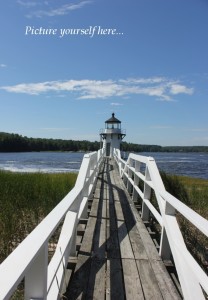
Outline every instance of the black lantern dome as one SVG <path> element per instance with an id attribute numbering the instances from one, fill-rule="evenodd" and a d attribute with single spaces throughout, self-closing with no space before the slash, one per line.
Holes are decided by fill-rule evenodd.
<path id="1" fill-rule="evenodd" d="M 104 122 L 107 123 L 111 123 L 109 124 L 116 123 L 121 123 L 121 121 L 116 118 L 115 117 L 115 113 L 112 113 L 112 117 L 110 118 L 106 121 Z"/>
<path id="2" fill-rule="evenodd" d="M 106 121 L 105 122 L 105 128 L 108 129 L 121 129 L 121 121 L 116 118 L 115 119 L 115 115 L 116 114 L 112 113 L 112 117 L 110 118 Z"/>

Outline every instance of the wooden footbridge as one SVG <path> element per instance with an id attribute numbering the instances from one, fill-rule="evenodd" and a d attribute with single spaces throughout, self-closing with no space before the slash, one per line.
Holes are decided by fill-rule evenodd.
<path id="1" fill-rule="evenodd" d="M 0 299 L 11 299 L 19 285 L 24 285 L 24 299 L 114 299 L 191 299 L 196 300 L 207 299 L 208 289 L 208 277 L 189 252 L 184 242 L 176 217 L 179 212 L 208 237 L 208 221 L 203 218 L 168 193 L 165 189 L 155 162 L 153 158 L 130 154 L 126 162 L 121 157 L 120 150 L 114 148 L 114 154 L 112 158 L 104 156 L 104 148 L 97 152 L 85 154 L 75 187 L 13 252 L 0 266 Z M 160 231 L 160 238 L 156 233 Z"/>
<path id="2" fill-rule="evenodd" d="M 113 160 L 105 159 L 98 176 L 95 191 L 93 197 L 88 221 L 80 248 L 78 252 L 77 263 L 72 277 L 66 289 L 65 296 L 69 299 L 176 299 L 180 298 L 162 262 L 145 226 L 142 221 L 133 203 L 119 177 L 118 170 Z"/>

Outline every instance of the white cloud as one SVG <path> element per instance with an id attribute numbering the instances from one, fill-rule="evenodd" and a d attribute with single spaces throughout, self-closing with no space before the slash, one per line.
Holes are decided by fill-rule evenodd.
<path id="1" fill-rule="evenodd" d="M 116 102 L 113 102 L 109 105 L 114 106 L 122 106 L 124 104 Z"/>
<path id="2" fill-rule="evenodd" d="M 183 93 L 186 94 L 192 95 L 193 93 L 193 88 L 189 88 L 183 85 L 175 83 L 173 83 L 170 87 L 170 93 L 175 95 Z"/>
<path id="3" fill-rule="evenodd" d="M 152 77 L 150 78 L 129 78 L 124 80 L 120 80 L 120 82 L 134 84 L 151 84 L 165 82 L 166 80 L 165 78 L 161 77 Z"/>
<path id="4" fill-rule="evenodd" d="M 53 85 L 53 82 L 46 82 L 42 83 L 33 83 L 25 84 L 25 83 L 12 86 L 3 87 L 0 89 L 3 89 L 9 92 L 18 93 L 22 93 L 34 95 L 39 95 L 39 94 L 53 90 L 54 92 L 55 88 L 55 85 Z"/>
<path id="5" fill-rule="evenodd" d="M 68 4 L 64 4 L 58 7 L 49 9 L 48 4 L 48 2 L 46 1 L 42 3 L 44 5 L 48 7 L 43 7 L 43 9 L 33 11 L 27 14 L 27 17 L 31 18 L 32 17 L 36 17 L 41 18 L 46 16 L 47 17 L 61 16 L 66 15 L 71 11 L 79 9 L 86 5 L 91 3 L 91 1 L 87 1 L 81 1 L 78 3 L 77 4 L 73 3 Z M 18 1 L 22 2 L 21 0 Z M 32 6 L 32 1 L 31 4 Z"/>
<path id="6" fill-rule="evenodd" d="M 0 68 L 6 68 L 8 66 L 5 64 L 0 64 Z"/>
<path id="7" fill-rule="evenodd" d="M 112 97 L 122 97 L 124 98 L 131 95 L 144 95 L 154 97 L 161 100 L 166 101 L 171 101 L 172 94 L 193 94 L 193 89 L 179 83 L 176 83 L 171 80 L 165 79 L 159 79 L 151 78 L 143 79 L 131 78 L 133 79 L 109 80 L 90 80 L 86 79 L 80 80 L 54 81 L 49 81 L 37 83 L 23 83 L 11 86 L 6 86 L 0 87 L 0 89 L 8 92 L 17 93 L 23 93 L 33 95 L 37 95 L 45 93 L 49 96 L 52 92 L 58 93 L 58 95 L 68 92 L 72 92 L 77 94 L 77 99 L 106 99 Z M 113 102 L 115 106 L 117 102 Z"/>
<path id="8" fill-rule="evenodd" d="M 34 7 L 38 5 L 37 0 L 36 2 L 34 1 L 27 1 L 17 0 L 17 2 L 18 4 L 23 6 L 26 7 L 31 8 L 29 7 Z"/>

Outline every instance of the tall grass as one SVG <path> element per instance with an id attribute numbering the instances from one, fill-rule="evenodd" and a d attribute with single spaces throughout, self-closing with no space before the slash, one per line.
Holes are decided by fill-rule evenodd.
<path id="1" fill-rule="evenodd" d="M 72 173 L 54 174 L 32 173 L 34 174 L 15 173 L 0 171 L 0 262 L 13 251 L 13 250 L 33 229 L 61 200 L 71 189 L 75 183 L 77 175 Z M 198 179 L 188 177 L 168 175 L 162 172 L 161 175 L 166 188 L 170 193 L 208 220 L 208 180 Z M 200 263 L 208 272 L 208 239 L 202 234 L 181 215 L 177 214 L 179 224 L 181 228 L 187 247 Z"/>
<path id="2" fill-rule="evenodd" d="M 186 190 L 190 200 L 190 202 L 189 206 L 205 218 L 208 219 L 208 180 L 195 178 L 192 178 L 180 176 L 179 179 L 184 186 Z"/>
<path id="3" fill-rule="evenodd" d="M 62 199 L 73 187 L 75 183 L 77 175 L 72 173 L 54 174 L 32 173 L 16 173 L 0 171 L 0 246 L 0 262 L 2 262 L 14 249 L 35 227 Z"/>
<path id="4" fill-rule="evenodd" d="M 161 173 L 162 178 L 166 188 L 170 193 L 183 202 L 195 211 L 208 220 L 208 180 L 193 178 L 182 176 L 174 176 Z M 178 221 L 187 247 L 192 254 L 208 274 L 208 238 L 204 235 L 194 226 L 185 218 L 178 213 L 177 216 Z"/>

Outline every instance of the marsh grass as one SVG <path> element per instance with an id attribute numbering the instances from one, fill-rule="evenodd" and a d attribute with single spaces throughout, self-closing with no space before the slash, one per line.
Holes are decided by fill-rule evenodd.
<path id="1" fill-rule="evenodd" d="M 168 192 L 169 192 L 192 209 L 202 216 L 206 219 L 208 219 L 208 180 L 203 179 L 193 178 L 182 176 L 178 176 L 168 175 L 164 173 L 161 173 L 162 178 L 166 188 Z M 208 272 L 208 238 L 203 234 L 185 218 L 177 212 L 177 218 L 187 247 L 191 253 L 200 264 L 207 274 Z"/>
<path id="2" fill-rule="evenodd" d="M 0 171 L 0 260 L 0 264 L 14 249 L 35 227 L 63 198 L 73 187 L 75 183 L 77 175 L 70 173 L 59 174 L 27 173 L 15 173 Z M 190 207 L 205 218 L 208 219 L 208 180 L 192 178 L 189 177 L 170 175 L 163 172 L 161 174 L 165 187 L 170 193 Z M 206 272 L 208 271 L 208 239 L 201 233 L 183 217 L 177 212 L 178 221 L 181 228 L 184 239 L 189 250 L 192 254 L 199 262 Z M 157 206 L 157 201 L 153 192 L 151 201 Z M 143 186 L 139 187 L 143 190 Z"/>
<path id="3" fill-rule="evenodd" d="M 63 198 L 73 187 L 76 181 L 77 175 L 72 173 L 55 174 L 33 173 L 16 173 L 0 171 L 0 246 L 0 262 L 2 262 L 16 247 L 35 227 Z"/>
<path id="4" fill-rule="evenodd" d="M 194 210 L 205 218 L 208 219 L 208 180 L 195 178 L 192 178 L 180 176 L 179 179 L 184 186 L 187 192 L 190 201 L 189 206 Z"/>
<path id="5" fill-rule="evenodd" d="M 208 238 L 203 234 L 195 227 L 188 221 L 184 218 L 180 218 L 180 223 L 184 238 L 187 246 L 189 250 L 192 254 L 198 261 L 208 275 Z M 189 206 L 195 211 L 208 220 L 208 180 L 193 178 L 184 177 L 180 177 L 180 180 L 186 189 L 190 200 Z"/>

